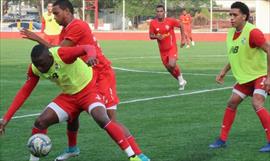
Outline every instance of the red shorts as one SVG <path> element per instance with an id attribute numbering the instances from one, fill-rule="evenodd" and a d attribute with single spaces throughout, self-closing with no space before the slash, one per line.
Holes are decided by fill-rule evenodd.
<path id="1" fill-rule="evenodd" d="M 78 93 L 73 95 L 65 94 L 61 94 L 56 97 L 48 106 L 48 107 L 53 109 L 57 114 L 60 122 L 68 120 L 70 122 L 71 122 L 76 118 L 77 118 L 82 111 L 86 111 L 86 112 L 90 113 L 92 109 L 98 106 L 105 107 L 101 96 L 97 91 L 98 91 L 96 87 L 95 80 L 92 80 L 85 88 Z"/>
<path id="2" fill-rule="evenodd" d="M 253 96 L 254 93 L 260 94 L 266 97 L 267 96 L 267 92 L 264 90 L 263 85 L 264 82 L 266 78 L 266 76 L 262 76 L 254 80 L 247 83 L 243 84 L 236 83 L 233 88 L 233 92 L 237 94 L 242 98 L 244 99 L 247 96 Z"/>
<path id="3" fill-rule="evenodd" d="M 53 45 L 59 45 L 59 35 L 50 35 L 44 34 L 44 39 L 48 42 Z"/>
<path id="4" fill-rule="evenodd" d="M 116 109 L 119 102 L 119 99 L 117 95 L 116 85 L 116 81 L 115 74 L 113 70 L 110 66 L 106 66 L 108 67 L 98 68 L 94 68 L 97 73 L 97 87 L 99 91 L 99 92 L 103 97 L 104 102 L 107 109 Z"/>
<path id="5" fill-rule="evenodd" d="M 175 44 L 173 47 L 168 50 L 160 51 L 160 54 L 162 62 L 165 66 L 169 63 L 169 58 L 173 58 L 177 60 L 178 58 L 177 47 Z"/>

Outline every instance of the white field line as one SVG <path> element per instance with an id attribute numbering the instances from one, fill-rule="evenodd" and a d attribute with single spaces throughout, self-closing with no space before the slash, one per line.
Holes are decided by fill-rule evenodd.
<path id="1" fill-rule="evenodd" d="M 121 102 L 118 104 L 127 104 L 141 102 L 152 100 L 156 100 L 160 99 L 171 98 L 181 96 L 185 96 L 189 95 L 205 93 L 215 91 L 219 91 L 233 88 L 231 87 L 224 87 L 222 88 L 208 89 L 196 91 L 184 93 L 175 94 L 171 95 L 160 96 L 145 98 L 137 99 L 126 101 Z M 26 115 L 16 116 L 12 117 L 12 119 L 16 119 L 30 117 L 36 116 L 40 115 L 40 113 L 36 113 L 34 114 L 30 114 Z M 1 118 L 0 120 L 2 120 Z"/>
<path id="2" fill-rule="evenodd" d="M 164 72 L 152 71 L 146 71 L 142 70 L 130 69 L 118 67 L 113 67 L 113 69 L 118 70 L 130 72 L 144 73 L 159 74 L 167 74 L 165 75 L 169 74 L 168 72 Z M 188 75 L 203 76 L 215 76 L 213 77 L 217 76 L 217 74 L 201 73 L 185 73 L 184 71 L 183 75 Z M 233 75 L 227 75 L 225 76 L 230 76 L 230 77 Z"/>
<path id="3" fill-rule="evenodd" d="M 109 59 L 111 60 L 122 60 L 137 59 L 160 59 L 160 56 L 141 56 L 137 57 L 113 57 Z M 221 55 L 189 55 L 186 57 L 191 58 L 209 58 L 214 57 L 212 58 L 217 57 L 227 57 L 227 55 L 223 54 L 219 54 Z M 182 57 L 182 55 L 178 55 L 181 57 Z"/>

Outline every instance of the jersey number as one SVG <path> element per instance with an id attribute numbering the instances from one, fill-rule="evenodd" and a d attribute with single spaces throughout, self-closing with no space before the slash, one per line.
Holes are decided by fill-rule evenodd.
<path id="1" fill-rule="evenodd" d="M 239 47 L 240 46 L 232 46 L 231 51 L 231 53 L 235 54 L 238 53 Z"/>

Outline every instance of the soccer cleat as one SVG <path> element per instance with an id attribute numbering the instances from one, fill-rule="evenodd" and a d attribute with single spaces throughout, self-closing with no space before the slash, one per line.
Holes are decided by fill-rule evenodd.
<path id="1" fill-rule="evenodd" d="M 270 152 L 270 141 L 268 144 L 263 147 L 258 151 L 262 152 Z"/>
<path id="2" fill-rule="evenodd" d="M 179 86 L 179 90 L 184 90 L 185 86 L 187 83 L 187 81 L 186 80 L 182 80 L 179 84 L 180 88 Z"/>
<path id="3" fill-rule="evenodd" d="M 191 45 L 194 46 L 195 46 L 195 42 L 193 41 L 191 41 Z"/>
<path id="4" fill-rule="evenodd" d="M 71 147 L 70 149 L 70 147 L 65 149 L 64 153 L 57 157 L 54 161 L 64 161 L 68 159 L 79 155 L 80 153 L 80 152 L 79 148 L 75 146 L 76 147 Z"/>
<path id="5" fill-rule="evenodd" d="M 143 161 L 138 157 L 140 156 L 135 155 L 137 156 L 131 157 L 128 159 L 131 161 Z"/>
<path id="6" fill-rule="evenodd" d="M 190 45 L 187 45 L 186 48 L 190 48 Z"/>
<path id="7" fill-rule="evenodd" d="M 150 161 L 150 160 L 147 156 L 142 153 L 143 154 L 138 155 L 138 156 L 141 160 L 142 161 Z"/>
<path id="8" fill-rule="evenodd" d="M 226 147 L 226 142 L 220 139 L 217 139 L 214 143 L 209 145 L 209 148 L 215 149 L 219 148 Z"/>
<path id="9" fill-rule="evenodd" d="M 39 161 L 39 158 L 34 156 L 35 155 L 30 154 L 30 158 L 29 161 Z"/>

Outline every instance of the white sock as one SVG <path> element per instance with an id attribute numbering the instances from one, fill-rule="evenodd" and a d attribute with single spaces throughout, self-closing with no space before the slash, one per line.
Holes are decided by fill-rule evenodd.
<path id="1" fill-rule="evenodd" d="M 128 156 L 129 157 L 133 156 L 134 155 L 135 155 L 134 151 L 132 149 L 130 145 L 129 147 L 124 150 Z"/>
<path id="2" fill-rule="evenodd" d="M 181 73 L 178 77 L 178 79 L 179 83 L 183 81 L 184 80 L 182 75 Z"/>

